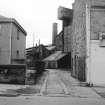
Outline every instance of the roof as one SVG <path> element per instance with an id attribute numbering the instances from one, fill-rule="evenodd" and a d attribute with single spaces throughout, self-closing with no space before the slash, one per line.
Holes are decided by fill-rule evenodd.
<path id="1" fill-rule="evenodd" d="M 47 50 L 51 50 L 55 49 L 56 46 L 47 46 L 46 48 Z"/>
<path id="2" fill-rule="evenodd" d="M 27 33 L 21 25 L 13 18 L 8 18 L 0 15 L 0 23 L 13 23 L 20 28 L 21 31 L 26 35 L 27 35 Z"/>
<path id="3" fill-rule="evenodd" d="M 41 46 L 35 46 L 24 49 L 27 51 L 33 51 L 31 50 L 36 49 L 40 47 L 46 47 L 42 44 L 39 45 Z"/>
<path id="4" fill-rule="evenodd" d="M 53 54 L 52 54 L 43 60 L 44 61 L 56 61 L 62 58 L 67 55 L 66 53 L 62 53 L 62 51 L 57 51 Z"/>

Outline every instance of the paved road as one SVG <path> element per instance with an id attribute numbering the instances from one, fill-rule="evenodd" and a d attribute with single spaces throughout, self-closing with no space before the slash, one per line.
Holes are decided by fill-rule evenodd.
<path id="1" fill-rule="evenodd" d="M 25 96 L 21 96 L 23 95 L 16 97 L 0 97 L 0 105 L 105 105 L 105 99 L 101 98 L 96 92 L 92 90 L 92 88 L 85 87 L 81 87 L 79 86 L 79 82 L 70 76 L 70 73 L 66 71 L 54 70 L 48 70 L 49 72 L 47 76 L 46 74 L 46 78 L 40 90 L 40 94 L 32 94 Z M 9 88 L 9 85 L 8 86 Z"/>
<path id="2" fill-rule="evenodd" d="M 49 95 L 54 94 L 52 95 L 57 94 L 69 94 L 69 92 L 66 86 L 62 80 L 62 78 L 61 80 L 62 76 L 58 74 L 60 73 L 56 70 L 47 70 L 49 71 L 47 76 L 46 77 L 46 78 L 40 91 L 41 94 L 51 94 Z"/>
<path id="3" fill-rule="evenodd" d="M 73 78 L 71 76 L 69 71 L 53 70 L 55 69 L 50 70 L 52 69 L 47 70 L 49 71 L 48 75 L 47 75 L 45 80 L 40 91 L 40 92 L 42 95 L 55 96 L 67 96 L 74 97 L 89 98 L 100 98 L 100 96 L 93 91 L 92 88 L 84 87 L 80 87 L 79 82 Z"/>

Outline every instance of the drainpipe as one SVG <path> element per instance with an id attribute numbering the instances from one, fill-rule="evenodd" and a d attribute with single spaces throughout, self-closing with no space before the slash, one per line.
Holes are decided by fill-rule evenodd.
<path id="1" fill-rule="evenodd" d="M 62 31 L 63 29 L 62 40 L 62 52 L 64 52 L 64 21 L 63 19 Z"/>
<path id="2" fill-rule="evenodd" d="M 12 20 L 11 18 L 10 30 L 10 53 L 9 64 L 12 64 Z"/>
<path id="3" fill-rule="evenodd" d="M 91 46 L 90 33 L 90 20 L 91 22 L 90 17 L 90 8 L 89 4 L 86 4 L 86 81 L 90 86 L 92 84 L 91 77 Z"/>

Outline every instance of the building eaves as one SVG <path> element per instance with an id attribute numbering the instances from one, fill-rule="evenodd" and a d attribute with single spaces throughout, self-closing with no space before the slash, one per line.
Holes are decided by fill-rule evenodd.
<path id="1" fill-rule="evenodd" d="M 66 53 L 62 53 L 62 51 L 57 51 L 53 54 L 52 54 L 46 58 L 42 60 L 45 62 L 48 61 L 57 61 L 67 55 Z"/>
<path id="2" fill-rule="evenodd" d="M 0 23 L 14 23 L 26 36 L 27 34 L 27 33 L 21 25 L 13 18 L 8 18 L 0 15 Z"/>
<path id="3" fill-rule="evenodd" d="M 45 48 L 48 50 L 54 50 L 56 46 L 49 46 Z"/>

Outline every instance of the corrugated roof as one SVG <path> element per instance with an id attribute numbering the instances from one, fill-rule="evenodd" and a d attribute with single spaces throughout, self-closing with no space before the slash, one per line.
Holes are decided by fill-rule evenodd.
<path id="1" fill-rule="evenodd" d="M 56 51 L 55 53 L 49 56 L 42 61 L 56 61 L 60 59 L 66 55 L 68 55 L 66 53 L 62 53 L 62 51 Z"/>
<path id="2" fill-rule="evenodd" d="M 46 48 L 47 50 L 51 50 L 55 49 L 56 46 L 47 46 Z"/>

